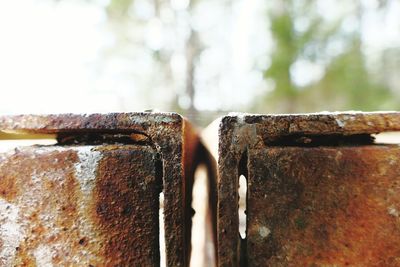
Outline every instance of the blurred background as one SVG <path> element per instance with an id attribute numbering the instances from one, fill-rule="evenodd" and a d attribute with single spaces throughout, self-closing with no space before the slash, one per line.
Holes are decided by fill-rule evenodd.
<path id="1" fill-rule="evenodd" d="M 20 0 L 7 1 L 0 1 L 0 114 L 26 113 L 141 111 L 151 109 L 180 112 L 199 126 L 204 126 L 220 115 L 232 111 L 264 113 L 282 113 L 348 110 L 392 110 L 400 108 L 400 0 L 276 0 L 272 1 L 254 0 Z"/>

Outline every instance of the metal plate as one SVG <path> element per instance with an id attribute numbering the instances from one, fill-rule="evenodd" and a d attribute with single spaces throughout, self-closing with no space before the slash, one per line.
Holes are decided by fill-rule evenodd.
<path id="1" fill-rule="evenodd" d="M 248 165 L 247 226 L 247 262 L 249 266 L 400 266 L 400 168 L 400 147 L 396 145 L 389 146 L 325 147 L 306 148 L 302 147 L 276 147 L 249 151 Z"/>
<path id="2" fill-rule="evenodd" d="M 370 134 L 400 130 L 400 113 L 371 113 L 350 112 L 295 115 L 261 115 L 233 114 L 222 118 L 219 129 L 218 176 L 218 205 L 217 209 L 218 225 L 218 266 L 318 266 L 351 263 L 358 262 L 363 257 L 379 263 L 394 263 L 399 255 L 397 232 L 394 226 L 397 219 L 391 213 L 396 214 L 398 199 L 388 197 L 392 190 L 397 193 L 398 172 L 395 168 L 399 148 L 390 146 L 374 146 Z M 243 173 L 247 178 L 247 238 L 243 240 L 239 236 L 238 196 L 239 177 Z M 319 245 L 325 234 L 334 239 L 366 236 L 368 231 L 375 234 L 348 243 L 356 250 L 351 255 L 344 250 L 345 239 L 341 245 L 326 242 L 325 247 Z M 383 249 L 372 252 L 363 245 L 363 239 L 371 246 L 375 240 L 388 250 L 388 254 L 377 256 Z M 306 223 L 297 218 L 306 211 L 313 201 L 317 201 L 314 208 L 319 211 L 305 213 L 310 221 L 305 229 Z M 351 225 L 358 225 L 353 236 L 340 235 L 341 231 L 350 231 Z M 363 191 L 358 196 L 358 202 L 348 201 L 352 192 L 358 190 Z M 331 158 L 341 153 L 344 158 L 337 162 Z M 306 252 L 295 246 L 302 243 L 308 248 Z M 366 215 L 378 215 L 383 215 L 376 219 L 366 219 Z M 343 194 L 329 193 L 334 190 L 343 190 Z M 325 222 L 327 229 L 317 228 Z M 320 178 L 330 175 L 329 180 Z M 328 224 L 330 218 L 336 222 Z M 334 209 L 335 204 L 343 204 Z M 377 202 L 371 204 L 370 198 Z M 395 210 L 389 208 L 394 204 Z M 348 214 L 351 210 L 355 215 Z M 296 226 L 304 229 L 300 231 Z M 394 236 L 389 238 L 392 232 Z"/>
<path id="3" fill-rule="evenodd" d="M 160 259 L 159 252 L 158 227 L 159 194 L 161 190 L 161 178 L 156 172 L 156 154 L 153 149 L 145 146 L 119 145 L 121 146 L 31 147 L 24 148 L 11 153 L 0 155 L 0 208 L 1 212 L 0 223 L 0 266 L 158 266 Z"/>
<path id="4" fill-rule="evenodd" d="M 107 244 L 98 248 L 106 260 L 107 255 L 113 258 L 108 260 L 117 262 L 125 260 L 128 264 L 135 262 L 135 266 L 142 266 L 157 265 L 159 247 L 154 251 L 157 233 L 151 239 L 148 235 L 155 229 L 156 225 L 150 217 L 158 213 L 158 196 L 152 195 L 162 188 L 164 195 L 164 228 L 167 266 L 188 266 L 190 253 L 190 235 L 192 211 L 191 206 L 191 193 L 193 182 L 194 156 L 199 140 L 191 125 L 179 115 L 172 113 L 161 113 L 144 112 L 136 113 L 85 114 L 37 115 L 6 116 L 0 117 L 0 138 L 7 139 L 39 138 L 51 134 L 56 136 L 58 143 L 64 147 L 71 145 L 79 145 L 83 147 L 92 145 L 113 144 L 122 144 L 126 145 L 137 144 L 149 147 L 159 156 L 162 186 L 158 184 L 151 188 L 126 190 L 116 196 L 108 188 L 118 190 L 118 184 L 105 184 L 102 193 L 105 201 L 111 201 L 108 208 L 125 210 L 125 204 L 116 202 L 111 198 L 118 197 L 124 197 L 125 192 L 131 198 L 139 198 L 143 201 L 152 198 L 149 202 L 143 205 L 138 201 L 135 206 L 135 216 L 144 216 L 136 219 L 130 224 L 143 224 L 142 228 L 135 226 L 135 232 L 128 232 L 127 227 L 133 227 L 121 217 L 117 220 L 107 212 L 103 214 L 104 220 L 108 220 L 112 227 L 121 227 L 119 234 L 109 232 Z M 144 166 L 125 165 L 118 152 L 111 152 L 106 149 L 102 153 L 116 153 L 109 156 L 109 163 L 103 163 L 107 166 L 108 179 L 115 180 L 120 171 L 125 171 L 127 176 L 140 173 L 143 166 L 145 177 L 150 170 L 146 164 L 153 166 L 153 161 L 143 162 Z M 129 257 L 125 257 L 123 247 L 130 247 L 133 243 L 135 252 Z M 8 182 L 0 182 L 2 187 L 7 187 L 13 180 L 18 180 L 18 174 L 8 178 Z M 64 173 L 65 180 L 73 174 L 72 168 L 69 173 Z M 99 236 L 107 233 L 108 229 L 98 230 Z M 24 185 L 20 184 L 13 188 L 21 191 Z M 74 159 L 69 158 L 65 162 L 73 165 Z M 147 195 L 139 190 L 150 190 L 151 194 Z M 12 170 L 18 173 L 20 167 L 16 166 Z M 35 150 L 40 148 L 32 148 L 31 154 L 35 154 Z M 100 220 L 98 226 L 106 227 Z M 39 167 L 42 162 L 38 161 L 34 163 Z M 125 167 L 118 169 L 118 163 Z M 150 176 L 143 179 L 154 179 Z M 12 218 L 12 214 L 4 217 Z M 33 239 L 39 238 L 32 234 Z M 90 251 L 96 251 L 93 246 Z M 120 152 L 124 155 L 129 152 Z M 150 209 L 145 211 L 141 208 Z M 20 161 L 16 159 L 15 164 Z M 42 172 L 46 172 L 43 167 Z M 45 196 L 36 196 L 40 198 Z"/>

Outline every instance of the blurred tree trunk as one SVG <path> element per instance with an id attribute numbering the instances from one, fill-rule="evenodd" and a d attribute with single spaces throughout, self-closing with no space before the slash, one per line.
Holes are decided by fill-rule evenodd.
<path id="1" fill-rule="evenodd" d="M 195 105 L 195 76 L 196 60 L 200 52 L 200 49 L 198 41 L 197 34 L 191 29 L 190 35 L 186 44 L 186 78 L 185 93 L 188 97 L 190 102 L 187 112 L 191 118 L 197 118 L 198 114 L 198 111 Z"/>

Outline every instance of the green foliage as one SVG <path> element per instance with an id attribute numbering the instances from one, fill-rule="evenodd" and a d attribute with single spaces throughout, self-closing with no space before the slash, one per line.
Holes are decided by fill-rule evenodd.
<path id="1" fill-rule="evenodd" d="M 361 51 L 359 41 L 355 41 L 355 43 L 346 51 L 337 57 L 333 59 L 327 68 L 325 75 L 321 81 L 316 86 L 321 89 L 346 96 L 346 100 L 343 106 L 345 108 L 370 110 L 376 108 L 378 108 L 392 97 L 390 90 L 372 79 L 366 67 L 364 54 Z"/>
<path id="2" fill-rule="evenodd" d="M 289 12 L 285 12 L 284 14 L 271 17 L 271 29 L 273 37 L 276 43 L 276 48 L 271 57 L 271 65 L 265 74 L 266 77 L 271 78 L 275 81 L 276 87 L 280 89 L 275 91 L 275 95 L 289 97 L 295 94 L 296 90 L 293 85 L 290 76 L 290 66 L 297 58 L 299 51 L 299 42 L 297 42 L 294 30 L 293 20 Z"/>
<path id="3" fill-rule="evenodd" d="M 110 17 L 119 18 L 124 18 L 127 14 L 129 10 L 129 9 L 133 3 L 133 0 L 111 0 L 107 7 L 107 12 Z"/>
<path id="4" fill-rule="evenodd" d="M 305 112 L 325 110 L 342 110 L 346 109 L 369 110 L 388 108 L 394 109 L 400 107 L 395 100 L 396 97 L 391 90 L 373 75 L 371 75 L 371 66 L 366 67 L 366 56 L 363 52 L 360 29 L 350 33 L 343 31 L 342 23 L 346 16 L 357 17 L 359 26 L 362 20 L 362 9 L 356 9 L 361 6 L 361 2 L 355 2 L 355 8 L 353 13 L 344 15 L 336 21 L 327 21 L 322 15 L 318 14 L 316 6 L 318 0 L 299 1 L 289 0 L 277 0 L 278 9 L 269 13 L 270 23 L 270 29 L 275 45 L 271 55 L 271 63 L 264 73 L 265 78 L 272 80 L 275 86 L 274 90 L 266 94 L 264 99 L 255 107 L 257 112 Z M 324 62 L 324 73 L 322 78 L 304 87 L 295 84 L 290 71 L 292 66 L 300 59 L 315 62 Z M 337 55 L 329 54 L 327 47 L 335 41 L 344 44 L 341 52 Z M 309 23 L 303 23 L 301 30 L 296 29 L 296 23 L 302 19 L 306 19 Z M 381 7 L 387 6 L 387 1 L 380 1 Z"/>

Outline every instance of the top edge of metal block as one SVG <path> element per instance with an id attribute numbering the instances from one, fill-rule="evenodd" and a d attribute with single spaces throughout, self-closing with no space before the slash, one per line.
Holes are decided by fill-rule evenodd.
<path id="1" fill-rule="evenodd" d="M 34 133 L 48 134 L 68 132 L 108 131 L 112 132 L 137 131 L 142 132 L 155 127 L 164 127 L 179 128 L 185 119 L 177 113 L 143 112 L 133 112 L 131 113 L 103 113 L 81 114 L 57 114 L 35 115 L 20 115 L 0 116 L 0 131 L 10 131 Z"/>
<path id="2" fill-rule="evenodd" d="M 231 128 L 255 127 L 257 134 L 273 136 L 302 135 L 342 135 L 365 134 L 373 134 L 383 132 L 400 131 L 400 112 L 391 111 L 389 112 L 370 112 L 349 111 L 345 112 L 328 112 L 301 114 L 257 114 L 231 113 L 221 119 L 220 130 Z"/>

